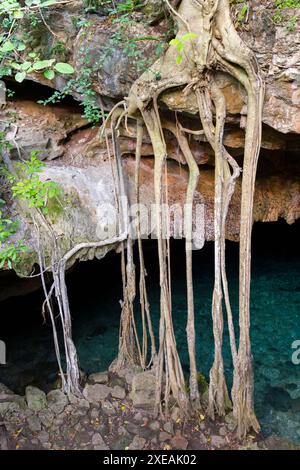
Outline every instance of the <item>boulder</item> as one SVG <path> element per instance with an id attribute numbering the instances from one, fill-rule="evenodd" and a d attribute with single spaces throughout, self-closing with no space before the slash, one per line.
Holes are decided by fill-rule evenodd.
<path id="1" fill-rule="evenodd" d="M 31 415 L 27 417 L 27 421 L 29 429 L 33 432 L 36 432 L 41 431 L 42 427 L 42 425 L 41 421 L 38 416 L 34 415 Z"/>
<path id="2" fill-rule="evenodd" d="M 27 386 L 25 390 L 25 394 L 28 408 L 33 411 L 38 412 L 47 407 L 47 400 L 45 392 L 44 392 L 38 388 L 33 386 Z"/>
<path id="3" fill-rule="evenodd" d="M 91 385 L 92 384 L 87 384 L 84 389 L 83 392 L 83 396 L 91 403 L 95 403 L 99 402 L 107 397 L 111 392 L 111 388 L 105 385 L 101 384 L 97 384 Z"/>
<path id="4" fill-rule="evenodd" d="M 106 372 L 98 372 L 90 375 L 89 374 L 88 380 L 90 383 L 95 384 L 106 384 L 108 381 L 108 373 Z"/>
<path id="5" fill-rule="evenodd" d="M 60 413 L 64 410 L 68 403 L 68 400 L 66 395 L 60 390 L 52 390 L 47 394 L 47 398 L 48 406 L 55 414 L 59 414 Z"/>
<path id="6" fill-rule="evenodd" d="M 117 385 L 113 387 L 111 393 L 112 397 L 119 399 L 124 399 L 126 395 L 125 388 L 118 385 Z"/>
<path id="7" fill-rule="evenodd" d="M 149 370 L 136 374 L 133 378 L 132 383 L 132 387 L 131 398 L 133 402 L 133 406 L 143 408 L 149 410 L 153 409 L 155 405 L 155 383 L 156 385 L 155 375 L 153 371 Z"/>

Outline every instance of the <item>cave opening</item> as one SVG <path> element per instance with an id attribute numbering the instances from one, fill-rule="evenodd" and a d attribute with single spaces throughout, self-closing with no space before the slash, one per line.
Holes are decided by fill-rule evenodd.
<path id="1" fill-rule="evenodd" d="M 299 326 L 300 322 L 300 249 L 299 244 L 300 220 L 291 225 L 280 220 L 273 223 L 255 223 L 253 233 L 251 308 L 251 334 L 255 376 L 255 399 L 256 409 L 264 434 L 276 434 L 300 443 L 300 362 L 300 354 L 293 347 L 295 341 L 300 340 Z M 104 259 L 77 264 L 68 274 L 67 278 L 73 322 L 73 335 L 78 351 L 81 368 L 87 373 L 106 370 L 117 354 L 122 289 L 119 254 L 111 252 Z M 0 366 L 0 380 L 18 393 L 24 393 L 24 388 L 30 384 L 37 385 L 47 391 L 54 387 L 58 377 L 50 321 L 44 322 L 41 313 L 43 294 L 39 289 L 29 294 L 14 296 L 0 303 L 1 317 L 1 340 L 5 342 L 7 350 L 7 363 Z M 213 243 L 209 242 L 200 251 L 194 251 L 194 268 L 197 359 L 198 368 L 207 378 L 213 359 L 213 339 L 211 313 L 211 300 L 213 285 Z M 184 240 L 171 240 L 172 281 L 174 328 L 184 371 L 188 375 L 188 354 L 186 340 L 186 296 Z M 154 328 L 158 329 L 159 311 L 159 297 L 157 247 L 155 240 L 144 240 L 144 247 L 148 289 Z M 233 314 L 237 322 L 238 290 L 238 244 L 227 241 L 228 275 L 232 296 Z M 224 359 L 227 379 L 230 386 L 232 368 L 228 332 L 225 326 Z M 140 318 L 136 301 L 136 319 Z"/>

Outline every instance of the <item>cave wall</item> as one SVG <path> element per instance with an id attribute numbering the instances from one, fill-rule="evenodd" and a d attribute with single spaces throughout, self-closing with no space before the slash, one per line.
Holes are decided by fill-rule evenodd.
<path id="1" fill-rule="evenodd" d="M 42 178 L 57 181 L 63 189 L 64 197 L 62 210 L 50 219 L 63 253 L 81 241 L 94 241 L 105 236 L 104 226 L 114 222 L 101 210 L 105 202 L 115 206 L 111 163 L 106 146 L 99 143 L 99 129 L 82 116 L 81 102 L 85 99 L 80 86 L 70 92 L 75 100 L 46 106 L 37 103 L 35 86 L 43 86 L 49 96 L 49 89 L 63 90 L 68 80 L 59 75 L 52 81 L 45 79 L 42 74 L 34 73 L 16 91 L 15 95 L 0 111 L 1 126 L 13 147 L 11 154 L 14 159 L 27 158 L 31 150 L 38 150 L 46 165 Z M 275 221 L 281 218 L 292 224 L 300 215 L 300 166 L 299 161 L 300 139 L 300 39 L 299 10 L 289 10 L 278 25 L 274 23 L 274 1 L 264 0 L 259 2 L 252 1 L 246 24 L 240 26 L 240 35 L 255 52 L 266 84 L 266 91 L 263 118 L 263 135 L 255 198 L 254 221 Z M 48 51 L 58 40 L 64 44 L 63 59 L 72 63 L 75 69 L 75 80 L 82 77 L 83 70 L 89 69 L 89 82 L 92 90 L 94 103 L 108 111 L 117 100 L 128 94 L 131 85 L 144 69 L 153 63 L 167 44 L 170 23 L 158 15 L 148 1 L 148 8 L 131 14 L 131 21 L 126 27 L 126 42 L 122 41 L 119 25 L 111 20 L 105 7 L 101 6 L 92 13 L 84 10 L 81 0 L 51 9 L 44 14 L 48 27 L 41 23 L 32 38 L 32 48 L 36 51 Z M 243 89 L 232 79 L 220 71 L 218 81 L 225 95 L 228 115 L 225 132 L 225 145 L 242 165 L 245 120 L 247 112 L 247 100 Z M 195 199 L 205 206 L 204 234 L 206 240 L 213 240 L 214 159 L 212 151 L 203 137 L 193 136 L 190 143 L 200 168 L 201 175 Z M 169 161 L 167 178 L 169 202 L 183 205 L 188 176 L 183 158 L 172 135 L 166 131 Z M 120 140 L 125 178 L 130 201 L 134 203 L 134 165 L 135 131 L 129 121 L 128 128 L 120 127 Z M 188 108 L 193 109 L 192 96 L 164 93 L 161 99 L 166 119 L 174 120 L 173 108 L 181 109 L 181 118 L 191 128 L 197 128 L 197 110 L 187 113 Z M 153 180 L 153 152 L 149 138 L 145 134 L 142 147 L 141 182 L 141 202 L 148 206 L 154 201 Z M 227 239 L 239 240 L 240 180 L 228 214 Z M 29 220 L 21 214 L 15 201 L 10 201 L 11 215 L 22 221 L 17 236 L 34 249 L 37 243 Z M 31 252 L 17 269 L 19 273 L 28 275 L 37 259 Z M 95 250 L 90 249 L 80 252 L 80 260 L 104 256 L 108 248 Z M 297 18 L 293 31 L 288 27 L 291 14 Z M 133 56 L 128 53 L 128 44 L 135 43 Z M 15 87 L 11 80 L 6 80 L 6 87 Z M 140 36 L 149 40 L 137 40 Z"/>

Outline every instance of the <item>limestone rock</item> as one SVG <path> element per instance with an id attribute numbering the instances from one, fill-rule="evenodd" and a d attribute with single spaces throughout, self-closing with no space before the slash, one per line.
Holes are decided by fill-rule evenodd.
<path id="1" fill-rule="evenodd" d="M 133 440 L 129 446 L 129 450 L 141 450 L 144 448 L 146 441 L 147 440 L 142 437 L 138 436 L 135 436 Z"/>
<path id="2" fill-rule="evenodd" d="M 65 394 L 60 390 L 52 390 L 47 394 L 47 398 L 48 406 L 55 414 L 59 414 L 60 413 L 64 410 L 68 403 L 68 400 Z"/>
<path id="3" fill-rule="evenodd" d="M 111 393 L 112 397 L 119 399 L 124 399 L 126 395 L 125 389 L 124 388 L 117 385 L 113 387 Z"/>
<path id="4" fill-rule="evenodd" d="M 164 431 L 161 431 L 159 434 L 159 440 L 160 442 L 164 442 L 170 439 L 171 439 L 172 436 L 168 433 Z"/>
<path id="5" fill-rule="evenodd" d="M 179 434 L 172 437 L 172 438 L 170 442 L 173 449 L 180 450 L 186 450 L 188 445 L 188 442 L 186 438 Z"/>
<path id="6" fill-rule="evenodd" d="M 149 428 L 154 431 L 159 431 L 160 429 L 160 423 L 157 421 L 151 421 L 149 424 Z M 165 430 L 168 432 L 170 431 Z"/>
<path id="7" fill-rule="evenodd" d="M 145 371 L 137 374 L 133 377 L 132 386 L 131 398 L 133 402 L 133 406 L 142 408 L 147 409 L 153 409 L 155 405 L 155 376 L 152 370 L 148 370 L 150 371 Z"/>
<path id="8" fill-rule="evenodd" d="M 102 384 L 95 384 L 93 385 L 87 384 L 84 389 L 83 392 L 83 396 L 91 403 L 95 402 L 99 402 L 104 399 L 111 393 L 111 389 L 107 386 Z"/>
<path id="9" fill-rule="evenodd" d="M 172 421 L 166 421 L 168 422 L 164 423 L 163 428 L 165 431 L 171 434 L 175 433 L 174 432 L 174 426 Z"/>
<path id="10" fill-rule="evenodd" d="M 0 416 L 1 418 L 5 417 L 6 414 L 15 413 L 21 412 L 20 411 L 20 407 L 18 403 L 14 402 L 0 402 Z"/>
<path id="11" fill-rule="evenodd" d="M 112 416 L 112 415 L 116 414 L 116 409 L 110 401 L 106 400 L 104 400 L 101 404 L 101 408 L 104 414 L 108 416 Z"/>
<path id="12" fill-rule="evenodd" d="M 224 446 L 225 443 L 226 445 L 226 441 L 223 437 L 216 435 L 212 435 L 211 438 L 211 446 L 214 447 L 220 447 Z"/>
<path id="13" fill-rule="evenodd" d="M 90 383 L 95 384 L 106 384 L 108 381 L 108 373 L 106 372 L 98 372 L 90 375 L 89 374 L 88 380 Z"/>
<path id="14" fill-rule="evenodd" d="M 106 18 L 96 18 L 89 22 L 88 27 L 82 29 L 77 36 L 73 51 L 73 59 L 75 64 L 76 72 L 79 73 L 84 63 L 84 67 L 94 67 L 97 63 L 97 72 L 92 75 L 93 89 L 102 95 L 115 98 L 127 95 L 132 84 L 146 67 L 151 65 L 158 57 L 156 51 L 157 41 L 139 41 L 134 47 L 134 60 L 127 51 L 130 40 L 132 44 L 135 37 L 147 37 L 154 36 L 159 39 L 161 28 L 158 26 L 152 27 L 133 21 L 126 25 L 126 36 L 122 35 L 122 31 L 119 24 L 107 23 Z M 141 65 L 144 60 L 145 66 Z"/>
<path id="15" fill-rule="evenodd" d="M 109 448 L 105 443 L 100 433 L 95 433 L 92 437 L 92 445 L 93 445 L 95 450 L 109 450 Z"/>
<path id="16" fill-rule="evenodd" d="M 43 426 L 47 428 L 51 426 L 52 423 L 54 418 L 54 414 L 51 410 L 47 408 L 48 409 L 44 409 L 39 412 L 38 415 L 41 421 Z"/>
<path id="17" fill-rule="evenodd" d="M 118 376 L 125 379 L 128 384 L 132 386 L 132 382 L 135 376 L 142 371 L 142 368 L 140 366 L 136 365 L 132 365 L 125 368 L 121 370 L 118 370 Z M 114 365 L 114 361 L 110 367 L 113 371 Z"/>
<path id="18" fill-rule="evenodd" d="M 4 393 L 0 393 L 0 415 L 2 412 L 2 414 L 6 413 L 7 410 L 11 410 L 15 409 L 24 410 L 26 405 L 25 403 L 25 399 L 22 397 L 18 395 L 12 393 L 8 393 L 2 392 Z"/>
<path id="19" fill-rule="evenodd" d="M 49 443 L 49 433 L 47 431 L 41 430 L 43 431 L 38 432 L 37 437 L 38 440 L 43 444 L 47 443 L 48 441 Z"/>
<path id="20" fill-rule="evenodd" d="M 27 386 L 25 392 L 26 399 L 28 407 L 31 410 L 37 412 L 47 407 L 47 402 L 46 395 L 43 391 L 36 387 L 32 386 Z"/>
<path id="21" fill-rule="evenodd" d="M 12 158 L 19 158 L 19 153 L 23 159 L 29 158 L 32 151 L 37 151 L 41 160 L 58 158 L 64 153 L 65 147 L 61 144 L 68 134 L 86 124 L 86 120 L 82 118 L 80 113 L 72 113 L 60 106 L 49 107 L 45 107 L 32 101 L 18 100 L 13 103 L 9 102 L 5 109 L 0 111 L 0 116 L 2 120 L 8 119 L 11 114 L 16 116 L 14 122 L 10 125 L 6 131 L 6 139 L 10 142 L 13 147 L 11 153 Z"/>
<path id="22" fill-rule="evenodd" d="M 34 415 L 32 415 L 27 417 L 27 421 L 29 429 L 33 432 L 36 432 L 41 431 L 41 421 L 38 416 Z"/>
<path id="23" fill-rule="evenodd" d="M 0 384 L 0 398 L 1 400 L 1 395 L 3 394 L 8 395 L 12 395 L 15 393 L 9 389 L 5 384 L 1 383 Z"/>

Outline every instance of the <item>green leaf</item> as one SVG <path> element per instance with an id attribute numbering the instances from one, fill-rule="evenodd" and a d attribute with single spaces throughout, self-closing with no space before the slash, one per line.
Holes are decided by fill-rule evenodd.
<path id="1" fill-rule="evenodd" d="M 16 19 L 20 19 L 24 17 L 24 13 L 20 10 L 14 10 L 12 16 Z"/>
<path id="2" fill-rule="evenodd" d="M 8 40 L 2 45 L 1 50 L 1 52 L 10 52 L 14 50 L 15 48 L 14 44 L 9 40 Z"/>
<path id="3" fill-rule="evenodd" d="M 71 65 L 67 63 L 60 62 L 56 64 L 55 64 L 54 68 L 60 73 L 65 74 L 70 74 L 74 73 L 74 69 Z"/>
<path id="4" fill-rule="evenodd" d="M 183 41 L 187 41 L 190 40 L 195 39 L 199 36 L 198 35 L 194 33 L 187 33 L 181 37 L 182 42 Z"/>
<path id="5" fill-rule="evenodd" d="M 180 44 L 180 40 L 177 38 L 172 39 L 169 43 L 171 45 L 178 46 Z"/>
<path id="6" fill-rule="evenodd" d="M 18 72 L 15 76 L 15 80 L 20 83 L 24 81 L 22 80 L 24 80 L 26 76 L 26 72 Z"/>
<path id="7" fill-rule="evenodd" d="M 37 55 L 35 52 L 31 52 L 27 55 L 31 58 L 35 58 Z"/>
<path id="8" fill-rule="evenodd" d="M 17 46 L 17 50 L 20 51 L 22 51 L 26 49 L 26 45 L 22 43 L 21 43 Z"/>
<path id="9" fill-rule="evenodd" d="M 49 69 L 49 70 L 44 71 L 43 76 L 44 74 L 44 77 L 48 79 L 49 80 L 50 80 L 54 79 L 55 75 L 55 72 L 53 70 Z"/>
<path id="10" fill-rule="evenodd" d="M 22 69 L 21 65 L 16 62 L 11 62 L 11 64 L 10 64 L 12 68 L 16 70 L 20 70 Z"/>
<path id="11" fill-rule="evenodd" d="M 46 1 L 41 1 L 40 6 L 43 7 L 54 5 L 56 2 L 57 4 L 57 0 L 44 0 Z"/>
<path id="12" fill-rule="evenodd" d="M 25 62 L 21 64 L 20 68 L 24 71 L 26 71 L 31 67 L 32 63 L 33 62 L 27 61 L 25 61 Z"/>
<path id="13" fill-rule="evenodd" d="M 44 60 L 38 61 L 33 64 L 33 69 L 37 71 L 50 67 L 55 61 L 55 59 L 51 59 L 49 60 Z"/>
<path id="14" fill-rule="evenodd" d="M 179 54 L 176 58 L 176 64 L 179 65 L 182 61 L 183 57 L 180 55 Z"/>

